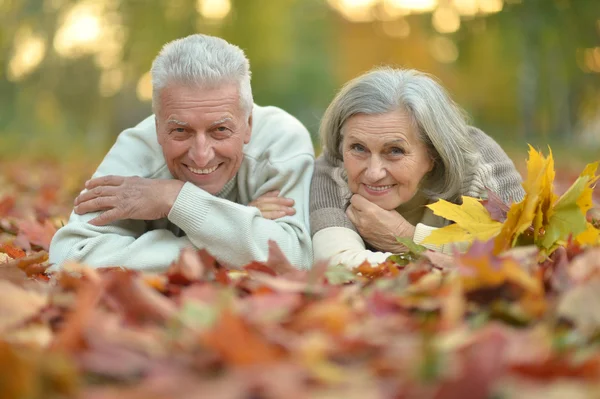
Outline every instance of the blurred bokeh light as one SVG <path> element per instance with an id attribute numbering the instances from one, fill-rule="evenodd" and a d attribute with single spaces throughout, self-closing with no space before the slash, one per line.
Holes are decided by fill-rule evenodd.
<path id="1" fill-rule="evenodd" d="M 337 89 L 346 81 L 372 67 L 384 64 L 421 69 L 437 77 L 471 116 L 474 123 L 504 143 L 557 142 L 597 152 L 600 147 L 600 1 L 576 0 L 182 0 L 141 2 L 132 0 L 0 0 L 0 157 L 26 155 L 61 157 L 70 152 L 98 160 L 122 129 L 135 124 L 149 114 L 152 91 L 149 69 L 154 57 L 165 42 L 196 32 L 218 35 L 244 48 L 251 61 L 256 103 L 278 105 L 300 118 L 316 138 L 319 119 Z"/>

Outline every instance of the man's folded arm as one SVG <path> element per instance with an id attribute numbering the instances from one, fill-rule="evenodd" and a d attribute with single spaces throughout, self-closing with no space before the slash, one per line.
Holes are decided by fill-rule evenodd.
<path id="1" fill-rule="evenodd" d="M 50 262 L 54 271 L 67 261 L 75 261 L 95 267 L 121 266 L 133 269 L 155 270 L 164 269 L 177 258 L 181 248 L 192 245 L 186 237 L 177 237 L 170 231 L 166 229 L 147 231 L 146 221 L 136 220 L 121 220 L 106 226 L 94 226 L 87 222 L 100 214 L 96 212 L 83 215 L 71 214 L 68 224 L 61 228 L 54 236 L 50 248 Z M 152 178 L 161 173 L 165 173 L 166 165 L 156 138 L 154 117 L 151 116 L 134 127 L 123 131 L 94 174 L 93 178 L 109 175 L 136 176 Z"/>
<path id="2" fill-rule="evenodd" d="M 181 190 L 169 215 L 169 220 L 184 230 L 192 243 L 198 247 L 206 247 L 213 256 L 231 266 L 240 267 L 255 260 L 266 261 L 268 256 L 268 241 L 272 240 L 277 243 L 292 265 L 299 268 L 310 268 L 312 264 L 312 247 L 308 219 L 308 196 L 314 165 L 314 157 L 310 154 L 301 154 L 285 162 L 276 162 L 271 164 L 270 176 L 256 191 L 256 197 L 275 189 L 280 190 L 280 196 L 293 199 L 295 203 L 296 214 L 273 220 L 263 218 L 257 208 L 239 204 L 211 195 L 190 183 L 186 183 Z"/>
<path id="3" fill-rule="evenodd" d="M 162 271 L 174 260 L 178 257 L 180 250 L 187 246 L 192 246 L 187 237 L 177 237 L 170 231 L 166 229 L 158 229 L 145 232 L 145 222 L 138 220 L 122 220 L 106 226 L 95 226 L 85 222 L 100 213 L 91 213 L 83 216 L 72 214 L 70 222 L 56 233 L 51 245 L 49 262 L 53 265 L 51 270 L 58 270 L 65 262 L 75 261 L 93 267 L 105 267 L 116 266 L 147 271 Z"/>

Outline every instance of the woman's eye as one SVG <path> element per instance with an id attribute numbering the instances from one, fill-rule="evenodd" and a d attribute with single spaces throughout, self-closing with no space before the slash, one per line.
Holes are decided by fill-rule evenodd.
<path id="1" fill-rule="evenodd" d="M 403 149 L 396 147 L 392 147 L 394 148 L 391 148 L 389 152 L 390 152 L 391 155 L 404 155 L 405 153 Z"/>
<path id="2" fill-rule="evenodd" d="M 365 151 L 365 147 L 360 144 L 352 144 L 350 147 L 351 150 L 357 152 L 363 152 Z"/>

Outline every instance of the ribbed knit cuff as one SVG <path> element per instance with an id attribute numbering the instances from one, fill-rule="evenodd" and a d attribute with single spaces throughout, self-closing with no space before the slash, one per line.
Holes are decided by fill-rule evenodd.
<path id="1" fill-rule="evenodd" d="M 413 240 L 416 244 L 425 246 L 427 248 L 441 253 L 443 249 L 443 245 L 427 244 L 422 244 L 423 240 L 431 234 L 431 232 L 437 229 L 436 227 L 432 227 L 421 223 L 418 223 L 415 227 L 415 232 L 413 238 Z"/>
<path id="2" fill-rule="evenodd" d="M 209 205 L 208 201 L 210 195 L 201 189 L 186 181 L 174 203 L 172 208 L 168 215 L 168 219 L 189 235 L 191 231 L 198 230 L 202 225 L 205 219 L 209 209 Z"/>

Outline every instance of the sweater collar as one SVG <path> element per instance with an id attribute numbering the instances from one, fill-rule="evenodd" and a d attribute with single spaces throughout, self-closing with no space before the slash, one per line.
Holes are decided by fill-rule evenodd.
<path id="1" fill-rule="evenodd" d="M 230 198 L 234 190 L 233 190 L 236 184 L 237 173 L 233 178 L 228 181 L 224 186 L 216 195 L 217 197 L 226 199 L 234 201 L 233 200 L 235 199 Z"/>

